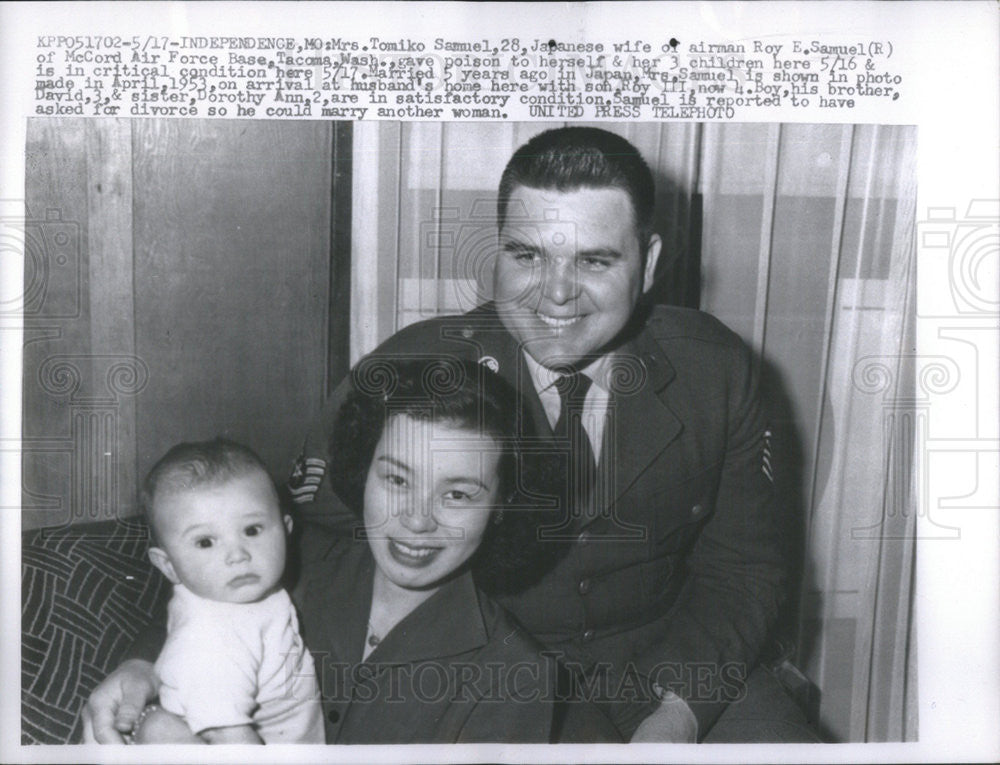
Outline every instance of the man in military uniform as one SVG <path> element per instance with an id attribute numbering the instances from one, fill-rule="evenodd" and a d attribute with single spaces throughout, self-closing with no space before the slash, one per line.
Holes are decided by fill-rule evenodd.
<path id="1" fill-rule="evenodd" d="M 652 229 L 654 186 L 650 170 L 630 142 L 600 129 L 569 127 L 541 133 L 516 152 L 501 177 L 498 203 L 499 237 L 494 268 L 495 300 L 462 316 L 433 319 L 403 329 L 370 354 L 337 389 L 309 437 L 288 488 L 307 516 L 334 524 L 350 519 L 323 473 L 331 450 L 352 446 L 329 443 L 337 408 L 352 385 L 363 386 L 378 375 L 379 358 L 409 356 L 474 359 L 507 379 L 522 395 L 525 432 L 541 434 L 539 449 L 570 454 L 563 519 L 541 531 L 561 553 L 528 589 L 502 602 L 536 636 L 578 672 L 581 691 L 603 702 L 626 741 L 811 740 L 802 718 L 768 673 L 753 669 L 785 593 L 786 571 L 773 484 L 768 424 L 760 402 L 754 365 L 744 344 L 717 320 L 699 311 L 665 306 L 643 307 L 641 298 L 652 286 L 662 240 Z"/>

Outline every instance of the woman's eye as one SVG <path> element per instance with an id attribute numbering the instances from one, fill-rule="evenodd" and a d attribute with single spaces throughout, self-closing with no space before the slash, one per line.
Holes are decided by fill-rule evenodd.
<path id="1" fill-rule="evenodd" d="M 245 530 L 245 534 L 252 537 L 260 534 L 264 527 L 260 524 L 254 524 L 249 526 Z"/>
<path id="2" fill-rule="evenodd" d="M 406 485 L 406 480 L 404 477 L 394 474 L 388 474 L 385 478 L 386 482 L 393 486 L 401 487 Z"/>
<path id="3" fill-rule="evenodd" d="M 195 546 L 204 549 L 211 548 L 213 544 L 211 538 L 199 538 L 195 540 Z"/>
<path id="4" fill-rule="evenodd" d="M 473 501 L 475 498 L 475 494 L 462 490 L 454 489 L 445 493 L 444 498 L 448 503 L 467 503 Z"/>

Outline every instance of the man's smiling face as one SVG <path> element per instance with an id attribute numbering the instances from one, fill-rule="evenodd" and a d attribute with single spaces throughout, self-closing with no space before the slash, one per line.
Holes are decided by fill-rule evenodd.
<path id="1" fill-rule="evenodd" d="M 584 188 L 567 192 L 518 186 L 511 195 L 506 209 L 525 213 L 512 220 L 510 214 L 500 230 L 494 282 L 497 310 L 506 328 L 538 362 L 546 366 L 572 364 L 584 358 L 611 350 L 615 340 L 628 322 L 642 293 L 650 288 L 661 244 L 658 235 L 651 236 L 644 263 L 630 198 L 624 190 L 616 188 Z"/>

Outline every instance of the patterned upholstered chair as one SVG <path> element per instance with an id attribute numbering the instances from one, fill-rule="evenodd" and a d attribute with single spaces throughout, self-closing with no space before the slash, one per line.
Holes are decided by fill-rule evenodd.
<path id="1" fill-rule="evenodd" d="M 116 666 L 135 637 L 169 596 L 169 582 L 147 561 L 148 531 L 141 518 L 130 518 L 58 528 L 46 528 L 25 532 L 22 537 L 22 640 L 21 644 L 22 714 L 22 744 L 53 744 L 78 743 L 83 735 L 79 717 L 85 699 L 105 675 Z"/>

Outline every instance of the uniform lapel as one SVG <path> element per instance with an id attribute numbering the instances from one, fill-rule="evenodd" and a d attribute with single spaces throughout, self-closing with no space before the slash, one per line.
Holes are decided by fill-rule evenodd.
<path id="1" fill-rule="evenodd" d="M 610 375 L 617 382 L 613 385 L 601 458 L 601 471 L 614 477 L 605 497 L 613 502 L 622 496 L 641 474 L 682 431 L 682 423 L 667 403 L 667 388 L 675 376 L 674 369 L 648 332 L 643 332 L 619 354 L 620 362 L 632 367 L 627 374 Z M 601 514 L 590 514 L 590 521 Z"/>

